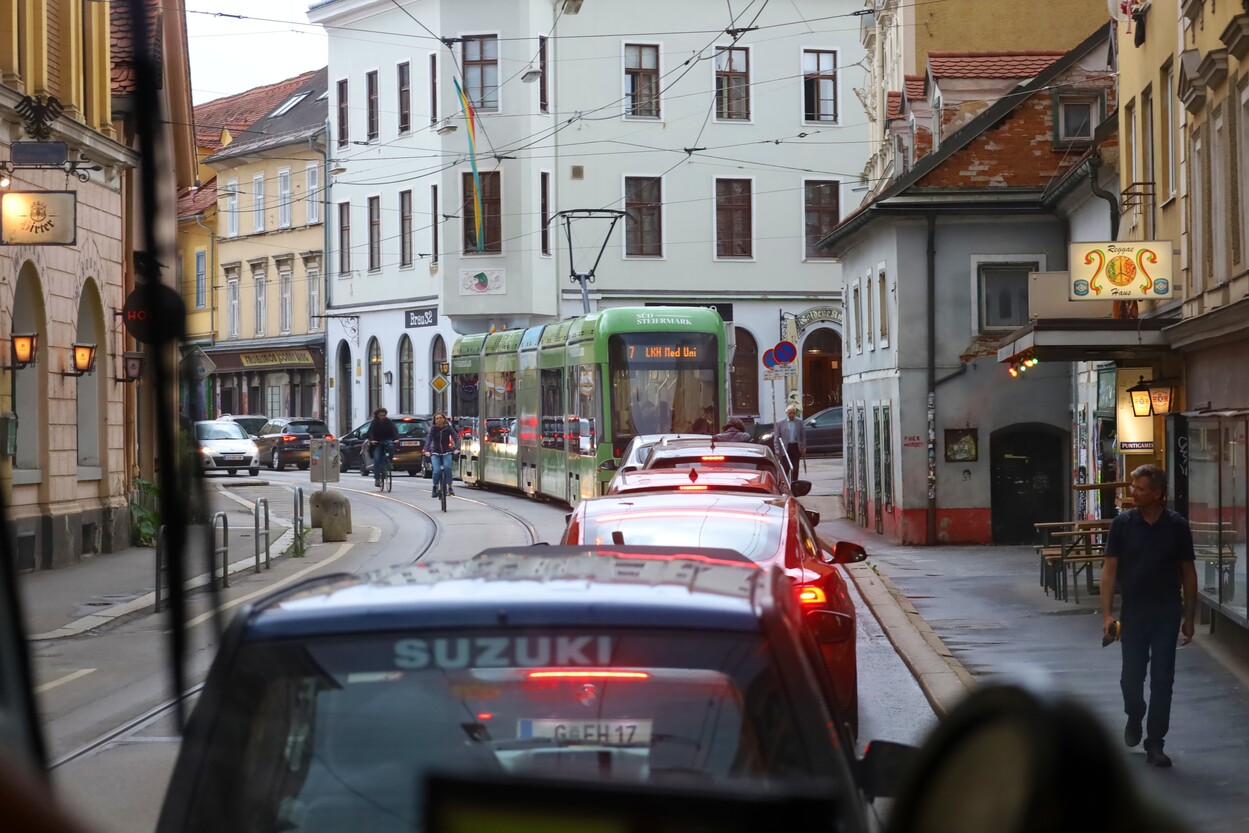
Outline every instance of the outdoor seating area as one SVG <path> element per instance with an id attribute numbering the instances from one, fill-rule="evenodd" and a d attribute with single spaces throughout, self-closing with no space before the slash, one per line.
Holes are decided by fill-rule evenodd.
<path id="1" fill-rule="evenodd" d="M 1038 523 L 1034 525 L 1042 540 L 1036 547 L 1040 563 L 1040 582 L 1048 595 L 1052 589 L 1055 598 L 1066 601 L 1070 590 L 1074 592 L 1075 602 L 1079 603 L 1079 583 L 1082 573 L 1089 596 L 1094 596 L 1097 592 L 1093 569 L 1101 566 L 1104 556 L 1105 538 L 1111 524 L 1111 520 L 1087 520 L 1081 521 Z"/>
<path id="2" fill-rule="evenodd" d="M 1196 559 L 1199 563 L 1199 586 L 1201 590 L 1217 598 L 1222 604 L 1235 600 L 1235 588 L 1237 553 L 1233 542 L 1237 539 L 1235 527 L 1231 522 L 1206 522 L 1190 521 Z"/>

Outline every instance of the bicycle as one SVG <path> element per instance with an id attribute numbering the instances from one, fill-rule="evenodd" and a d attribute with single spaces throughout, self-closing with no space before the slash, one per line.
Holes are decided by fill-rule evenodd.
<path id="1" fill-rule="evenodd" d="M 447 498 L 452 486 L 452 476 L 451 467 L 454 456 L 452 452 L 446 452 L 438 455 L 430 454 L 430 465 L 434 467 L 433 487 L 435 496 L 440 500 L 441 511 L 446 512 Z M 435 457 L 439 458 L 440 465 L 434 465 Z"/>
<path id="2" fill-rule="evenodd" d="M 383 444 L 383 453 L 380 463 L 375 466 L 374 476 L 375 484 L 381 492 L 391 492 L 393 488 L 393 443 L 387 440 Z"/>

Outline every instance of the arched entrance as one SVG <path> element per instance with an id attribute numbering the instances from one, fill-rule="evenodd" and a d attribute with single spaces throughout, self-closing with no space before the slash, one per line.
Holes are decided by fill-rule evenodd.
<path id="1" fill-rule="evenodd" d="M 842 404 L 842 337 L 833 327 L 822 326 L 810 331 L 805 337 L 801 346 L 802 372 L 802 410 L 804 415 L 809 416 L 823 409 Z"/>
<path id="2" fill-rule="evenodd" d="M 431 365 L 429 378 L 433 380 L 444 373 L 444 369 L 447 363 L 447 355 L 446 344 L 441 334 L 434 336 L 430 352 Z M 446 412 L 448 408 L 447 401 L 447 391 L 445 387 L 441 392 L 435 391 L 431 386 L 432 396 L 432 411 L 439 411 Z"/>
<path id="3" fill-rule="evenodd" d="M 99 469 L 102 464 L 101 441 L 104 411 L 100 381 L 102 373 L 94 372 L 76 378 L 77 465 L 81 469 Z M 75 343 L 96 345 L 97 351 L 96 365 L 108 366 L 99 359 L 99 348 L 105 345 L 102 307 L 98 290 L 93 279 L 86 279 L 79 304 L 75 336 Z"/>
<path id="4" fill-rule="evenodd" d="M 346 341 L 340 341 L 337 352 L 336 367 L 336 374 L 337 400 L 336 408 L 338 419 L 337 431 L 340 436 L 352 431 L 352 380 L 351 351 Z"/>
<path id="5" fill-rule="evenodd" d="M 992 535 L 994 544 L 1025 544 L 1033 542 L 1036 537 L 1035 523 L 1056 522 L 1064 519 L 1066 502 L 1065 469 L 1067 433 L 1054 426 L 1040 423 L 1028 423 L 1008 426 L 993 432 L 990 438 Z"/>
<path id="6" fill-rule="evenodd" d="M 35 266 L 27 261 L 20 271 L 15 291 L 13 311 L 9 331 L 11 340 L 12 334 L 34 334 L 38 336 L 33 364 L 21 369 L 12 369 L 8 371 L 15 377 L 12 383 L 12 407 L 17 416 L 16 454 L 13 461 L 14 469 L 39 471 L 43 465 L 44 431 L 43 426 L 46 421 L 46 373 L 48 350 L 46 320 L 40 277 Z M 46 489 L 47 477 L 42 480 Z"/>

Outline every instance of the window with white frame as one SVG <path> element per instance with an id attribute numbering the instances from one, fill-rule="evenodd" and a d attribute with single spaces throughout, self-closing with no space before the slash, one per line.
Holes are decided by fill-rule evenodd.
<path id="1" fill-rule="evenodd" d="M 267 282 L 263 273 L 254 273 L 254 314 L 255 318 L 254 325 L 254 335 L 259 336 L 265 335 L 266 330 L 265 326 L 267 314 Z"/>
<path id="2" fill-rule="evenodd" d="M 717 47 L 715 54 L 715 115 L 718 120 L 747 120 L 751 117 L 750 106 L 750 75 L 749 50 L 742 47 Z"/>
<path id="3" fill-rule="evenodd" d="M 1206 157 L 1204 136 L 1195 129 L 1192 134 L 1192 144 L 1191 163 L 1189 167 L 1190 181 L 1190 211 L 1191 221 L 1189 225 L 1190 290 L 1193 294 L 1202 292 L 1206 289 L 1205 272 L 1205 233 L 1207 224 L 1205 206 L 1207 177 L 1206 170 Z"/>
<path id="4" fill-rule="evenodd" d="M 413 265 L 413 217 L 412 190 L 404 190 L 399 192 L 400 220 L 400 266 L 404 267 Z"/>
<path id="5" fill-rule="evenodd" d="M 1209 285 L 1215 287 L 1227 281 L 1229 274 L 1228 264 L 1230 247 L 1228 237 L 1231 179 L 1229 173 L 1229 162 L 1230 152 L 1226 114 L 1221 107 L 1214 111 L 1209 155 L 1210 177 L 1210 216 L 1211 248 L 1207 260 L 1211 265 L 1209 276 Z"/>
<path id="6" fill-rule="evenodd" d="M 306 224 L 312 224 L 320 222 L 321 204 L 322 195 L 320 191 L 320 170 L 319 163 L 309 163 L 306 168 Z"/>
<path id="7" fill-rule="evenodd" d="M 662 224 L 662 180 L 658 177 L 625 177 L 625 190 L 624 207 L 626 211 L 625 234 L 625 257 L 658 257 L 663 255 Z"/>
<path id="8" fill-rule="evenodd" d="M 240 281 L 236 276 L 227 280 L 227 330 L 229 338 L 238 338 L 240 333 Z"/>
<path id="9" fill-rule="evenodd" d="M 207 254 L 205 250 L 197 250 L 195 253 L 195 303 L 197 309 L 205 309 L 207 300 L 207 281 L 206 268 Z"/>
<path id="10" fill-rule="evenodd" d="M 716 178 L 715 183 L 715 253 L 717 258 L 753 258 L 753 216 L 752 182 L 748 179 Z"/>
<path id="11" fill-rule="evenodd" d="M 265 224 L 265 178 L 263 174 L 258 174 L 253 177 L 252 183 L 253 215 L 253 232 L 264 232 Z"/>
<path id="12" fill-rule="evenodd" d="M 280 228 L 288 228 L 292 225 L 291 184 L 291 172 L 289 168 L 281 168 L 278 173 L 278 220 Z"/>
<path id="13" fill-rule="evenodd" d="M 336 95 L 337 115 L 337 146 L 346 148 L 349 144 L 349 88 L 347 79 L 337 81 L 337 91 Z"/>
<path id="14" fill-rule="evenodd" d="M 292 289 L 293 280 L 291 271 L 284 271 L 279 274 L 280 288 L 280 330 L 283 334 L 291 332 L 293 321 L 293 304 Z"/>
<path id="15" fill-rule="evenodd" d="M 878 268 L 877 285 L 878 299 L 877 306 L 879 318 L 878 328 L 880 345 L 883 347 L 888 346 L 890 330 L 889 319 L 889 306 L 888 302 L 889 294 L 886 269 L 882 266 Z"/>
<path id="16" fill-rule="evenodd" d="M 625 114 L 632 117 L 659 118 L 660 114 L 659 66 L 659 49 L 658 45 L 634 44 L 625 44 L 624 90 Z"/>
<path id="17" fill-rule="evenodd" d="M 977 264 L 977 278 L 979 305 L 979 330 L 1011 330 L 1025 325 L 1029 321 L 1028 298 L 1029 273 L 1041 269 L 1037 261 L 982 261 Z"/>
<path id="18" fill-rule="evenodd" d="M 1058 139 L 1063 142 L 1090 142 L 1098 120 L 1099 97 L 1087 95 L 1063 95 L 1059 97 Z"/>
<path id="19" fill-rule="evenodd" d="M 339 275 L 348 275 L 351 271 L 350 207 L 350 202 L 343 202 L 338 205 L 339 235 Z"/>
<path id="20" fill-rule="evenodd" d="M 464 91 L 476 110 L 483 112 L 494 112 L 499 110 L 498 88 L 499 84 L 499 57 L 497 36 L 490 35 L 464 37 L 462 42 L 463 50 L 463 73 L 465 86 Z"/>
<path id="21" fill-rule="evenodd" d="M 804 183 L 805 255 L 806 259 L 829 258 L 835 257 L 833 252 L 827 249 L 819 249 L 815 246 L 840 222 L 840 182 L 831 180 L 823 181 L 809 180 Z"/>
<path id="22" fill-rule="evenodd" d="M 226 236 L 231 238 L 239 236 L 239 188 L 237 180 L 229 180 L 226 185 L 225 195 L 226 199 Z"/>
<path id="23" fill-rule="evenodd" d="M 868 273 L 866 280 L 866 290 L 865 295 L 866 315 L 865 319 L 867 326 L 866 339 L 868 350 L 875 350 L 875 277 L 872 273 Z"/>
<path id="24" fill-rule="evenodd" d="M 857 281 L 852 291 L 853 303 L 853 325 L 855 346 L 857 352 L 862 352 L 863 342 L 863 325 L 861 295 L 860 288 Z"/>
<path id="25" fill-rule="evenodd" d="M 307 306 L 308 323 L 306 328 L 311 332 L 318 331 L 320 327 L 320 287 L 321 280 L 318 267 L 312 265 L 306 269 L 306 276 L 308 285 Z"/>
<path id="26" fill-rule="evenodd" d="M 807 49 L 802 52 L 803 92 L 804 120 L 810 122 L 836 122 L 838 118 L 837 79 L 837 52 L 832 50 L 821 50 Z"/>
<path id="27" fill-rule="evenodd" d="M 371 272 L 381 270 L 381 230 L 380 197 L 369 197 L 367 201 L 369 229 L 368 244 L 368 268 Z"/>
<path id="28" fill-rule="evenodd" d="M 409 131 L 411 126 L 411 75 L 409 62 L 403 62 L 398 65 L 397 72 L 398 104 L 398 129 L 401 134 Z"/>
<path id="29" fill-rule="evenodd" d="M 370 141 L 379 138 L 380 126 L 379 93 L 379 85 L 378 72 L 374 70 L 366 73 L 366 139 Z"/>

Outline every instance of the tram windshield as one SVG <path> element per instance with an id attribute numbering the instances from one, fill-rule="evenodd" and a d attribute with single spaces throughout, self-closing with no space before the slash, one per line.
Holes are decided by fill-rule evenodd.
<path id="1" fill-rule="evenodd" d="M 705 433 L 707 429 L 695 424 L 705 420 L 704 412 L 709 406 L 715 415 L 719 414 L 720 387 L 717 380 L 718 344 L 714 333 L 655 332 L 611 335 L 609 342 L 609 369 L 611 380 L 612 428 L 615 436 L 698 431 Z"/>

